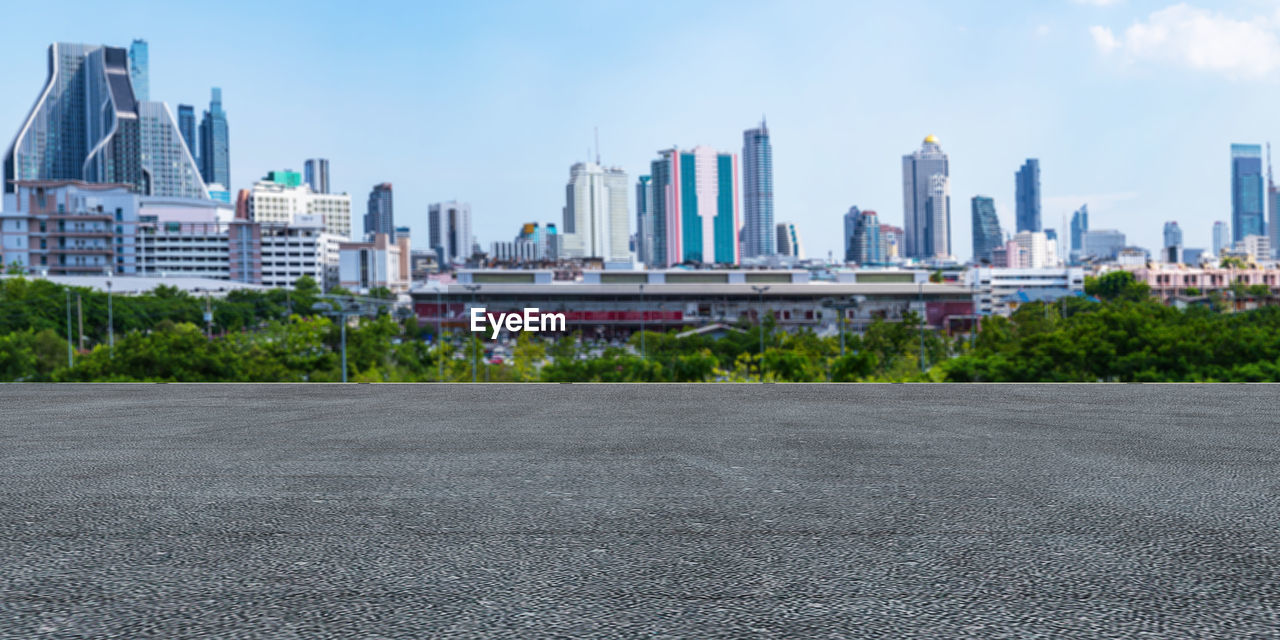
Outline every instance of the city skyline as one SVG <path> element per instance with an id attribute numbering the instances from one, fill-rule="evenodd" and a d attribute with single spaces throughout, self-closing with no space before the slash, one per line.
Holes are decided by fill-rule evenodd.
<path id="1" fill-rule="evenodd" d="M 634 4 L 582 5 L 394 8 L 400 20 L 377 38 L 355 33 L 372 17 L 346 13 L 338 6 L 273 6 L 252 21 L 262 8 L 235 2 L 203 29 L 241 32 L 247 45 L 219 49 L 194 45 L 205 31 L 151 11 L 120 15 L 90 3 L 68 3 L 56 32 L 16 32 L 5 39 L 11 98 L 0 102 L 6 146 L 43 82 L 45 48 L 54 40 L 128 47 L 136 38 L 148 41 L 150 92 L 171 104 L 206 104 L 211 86 L 224 88 L 235 138 L 231 188 L 247 188 L 264 172 L 320 156 L 338 163 L 334 191 L 360 194 L 376 183 L 393 181 L 416 246 L 425 247 L 427 203 L 455 198 L 467 200 L 498 236 L 481 233 L 480 244 L 505 238 L 526 219 L 558 219 L 564 167 L 581 160 L 597 125 L 605 156 L 634 176 L 643 175 L 654 151 L 676 142 L 737 150 L 743 130 L 767 112 L 775 137 L 776 219 L 796 222 L 816 258 L 841 254 L 839 220 L 851 205 L 881 211 L 883 223 L 902 225 L 896 160 L 927 134 L 936 134 L 955 161 L 950 194 L 959 203 L 979 194 L 992 196 L 1003 228 L 1014 228 L 1012 171 L 1028 156 L 1043 159 L 1043 225 L 1053 229 L 1084 203 L 1100 226 L 1122 229 L 1134 244 L 1157 248 L 1164 219 L 1179 219 L 1189 246 L 1210 247 L 1212 221 L 1230 218 L 1230 174 L 1224 158 L 1231 143 L 1264 144 L 1276 129 L 1266 109 L 1276 57 L 1274 16 L 1247 2 L 1217 8 L 1127 1 L 1106 7 L 1064 1 L 1042 6 L 962 7 L 930 2 L 901 7 L 706 3 L 664 30 L 665 37 L 699 52 L 673 67 L 673 53 L 651 62 L 652 18 L 635 18 Z M 1161 25 L 1177 35 L 1190 24 L 1204 24 L 1209 38 L 1231 24 L 1257 31 L 1263 45 L 1218 46 L 1204 63 L 1187 58 L 1171 41 L 1141 47 L 1128 32 L 1133 25 Z M 565 61 L 593 42 L 604 52 L 588 68 L 639 69 L 656 62 L 674 70 L 662 92 L 639 92 L 616 76 L 601 90 L 587 86 Z M 715 78 L 713 92 L 700 94 L 678 113 L 656 109 L 656 95 L 687 92 L 708 77 Z M 313 83 L 303 69 L 312 62 L 328 64 L 350 88 L 338 94 Z M 952 211 L 952 251 L 967 258 L 970 220 Z M 586 28 L 598 20 L 626 15 L 632 24 L 607 38 Z M 893 99 L 925 84 L 949 94 L 950 99 L 914 102 Z M 39 24 L 49 8 L 20 6 L 10 10 L 18 24 Z M 430 91 L 397 86 L 389 80 L 404 74 L 429 80 Z M 398 37 L 426 25 L 449 36 L 429 41 Z M 898 42 L 919 28 L 937 35 L 931 43 Z M 495 162 L 510 168 L 497 189 L 488 169 Z M 424 126 L 403 128 L 407 115 L 425 109 Z M 957 53 L 943 65 L 924 62 L 941 49 Z M 442 104 L 423 95 L 442 91 L 457 98 Z M 294 61 L 294 74 L 284 65 L 260 65 L 260 59 Z M 755 51 L 727 45 L 747 40 L 762 43 Z M 330 50 L 333 37 L 350 41 L 340 52 Z M 587 38 L 571 47 L 562 41 L 580 32 Z M 1019 56 L 1013 64 L 993 64 L 1013 51 Z M 1171 128 L 1179 121 L 1196 121 L 1195 129 Z M 868 58 L 884 64 L 848 65 Z"/>

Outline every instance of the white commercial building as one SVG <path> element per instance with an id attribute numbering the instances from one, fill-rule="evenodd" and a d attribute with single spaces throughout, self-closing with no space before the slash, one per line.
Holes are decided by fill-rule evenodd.
<path id="1" fill-rule="evenodd" d="M 273 287 L 292 287 L 300 276 L 309 275 L 325 290 L 333 286 L 338 282 L 339 246 L 346 239 L 328 232 L 327 225 L 319 215 L 298 215 L 292 225 L 272 224 L 260 224 L 261 284 Z"/>
<path id="2" fill-rule="evenodd" d="M 1049 240 L 1045 232 L 1022 231 L 1014 235 L 1013 241 L 1018 247 L 1026 252 L 1026 258 L 1029 264 L 1021 265 L 1036 269 L 1061 266 L 1057 255 L 1057 240 Z"/>
<path id="3" fill-rule="evenodd" d="M 972 288 L 975 299 L 975 312 L 984 315 L 997 314 L 1006 315 L 1012 310 L 1008 301 L 1010 297 L 1020 293 L 1036 296 L 1047 294 L 1078 295 L 1084 291 L 1084 269 L 1077 267 L 1023 268 L 980 267 L 967 270 L 964 282 Z"/>
<path id="4" fill-rule="evenodd" d="M 394 292 L 404 292 L 410 288 L 408 264 L 410 253 L 408 236 L 397 238 L 394 242 L 385 234 L 377 233 L 371 242 L 342 242 L 339 247 L 339 284 L 348 290 L 359 293 L 366 293 L 372 288 L 384 287 Z"/>
<path id="5" fill-rule="evenodd" d="M 628 176 L 622 169 L 614 167 L 606 168 L 596 163 L 586 162 L 572 165 L 566 192 L 566 205 L 563 211 L 562 244 L 563 257 L 572 258 L 599 258 L 605 261 L 631 261 L 629 217 Z"/>
<path id="6" fill-rule="evenodd" d="M 472 254 L 473 242 L 471 219 L 471 212 L 469 204 L 455 201 L 429 204 L 428 218 L 429 226 L 429 246 L 436 251 L 440 265 L 465 262 Z"/>
<path id="7" fill-rule="evenodd" d="M 249 219 L 259 223 L 275 225 L 284 224 L 295 224 L 298 216 L 322 216 L 325 233 L 345 239 L 351 238 L 351 197 L 346 194 L 336 194 L 316 193 L 306 184 L 294 185 L 265 179 L 255 183 L 248 194 L 248 209 Z"/>

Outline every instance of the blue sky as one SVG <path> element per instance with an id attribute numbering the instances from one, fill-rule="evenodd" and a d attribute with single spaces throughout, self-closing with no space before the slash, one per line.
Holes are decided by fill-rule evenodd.
<path id="1" fill-rule="evenodd" d="M 206 108 L 210 86 L 222 86 L 231 129 L 233 188 L 244 188 L 271 169 L 301 168 L 305 157 L 330 157 L 334 188 L 352 193 L 356 227 L 373 184 L 393 182 L 397 223 L 411 225 L 417 246 L 425 244 L 427 204 L 452 198 L 472 202 L 475 232 L 482 244 L 511 239 L 522 221 L 559 222 L 569 165 L 586 157 L 597 126 L 603 160 L 638 176 L 660 148 L 705 144 L 740 153 L 743 131 L 766 114 L 773 137 L 777 221 L 796 221 L 810 257 L 840 251 L 841 215 L 852 205 L 879 211 L 884 222 L 902 224 L 901 158 L 930 133 L 938 136 L 952 163 L 953 250 L 971 256 L 969 198 L 978 194 L 994 196 L 1003 226 L 1013 227 L 1014 172 L 1026 157 L 1041 158 L 1045 225 L 1055 227 L 1080 204 L 1089 203 L 1093 228 L 1119 228 L 1135 243 L 1156 248 L 1164 220 L 1179 220 L 1188 246 L 1208 246 L 1213 219 L 1230 219 L 1229 143 L 1280 141 L 1277 83 L 1280 67 L 1280 3 L 1256 1 L 1175 3 L 1126 0 L 823 2 L 602 1 L 593 2 L 223 2 L 215 4 L 149 3 L 10 3 L 0 47 L 7 62 L 0 102 L 0 135 L 7 145 L 43 84 L 47 44 L 64 40 L 125 46 L 137 36 L 150 42 L 152 99 Z"/>

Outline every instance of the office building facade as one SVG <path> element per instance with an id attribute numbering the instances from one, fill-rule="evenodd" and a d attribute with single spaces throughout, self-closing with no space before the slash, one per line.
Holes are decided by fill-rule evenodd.
<path id="1" fill-rule="evenodd" d="M 431 248 L 435 249 L 437 257 L 441 265 L 464 263 L 471 256 L 473 242 L 471 212 L 469 203 L 451 201 L 429 205 L 428 217 L 429 229 L 428 241 Z"/>
<path id="2" fill-rule="evenodd" d="M 251 189 L 245 191 L 248 219 L 264 224 L 284 225 L 297 224 L 300 216 L 320 216 L 325 234 L 344 239 L 351 239 L 351 198 L 346 194 L 317 194 L 301 183 L 300 175 L 295 172 L 281 172 L 273 171 L 265 178 L 255 183 Z"/>
<path id="3" fill-rule="evenodd" d="M 125 49 L 78 44 L 54 43 L 48 50 L 48 75 L 44 87 L 4 157 L 2 181 L 4 193 L 13 193 L 15 181 L 77 180 L 92 183 L 122 184 L 140 194 L 144 188 L 138 104 L 129 81 L 128 55 Z"/>
<path id="4" fill-rule="evenodd" d="M 209 109 L 205 111 L 199 127 L 200 166 L 203 179 L 207 183 L 215 183 L 227 186 L 231 185 L 229 162 L 229 133 L 227 116 L 222 107 L 222 93 L 220 88 L 214 87 L 211 91 L 211 99 Z"/>
<path id="5" fill-rule="evenodd" d="M 194 108 L 190 105 L 184 105 L 180 104 L 178 107 L 178 128 L 191 156 L 196 159 L 197 167 L 199 167 L 198 160 L 199 156 L 198 151 L 198 139 L 196 119 Z"/>
<path id="6" fill-rule="evenodd" d="M 935 136 L 930 135 L 925 138 L 920 149 L 903 157 L 904 220 L 905 224 L 905 257 L 920 259 L 949 258 L 951 254 L 949 184 L 949 160 Z"/>
<path id="7" fill-rule="evenodd" d="M 304 180 L 314 192 L 321 194 L 326 194 L 330 193 L 329 171 L 329 160 L 322 158 L 314 158 L 305 160 L 304 167 Z"/>
<path id="8" fill-rule="evenodd" d="M 191 154 L 181 134 L 179 124 L 174 118 L 167 105 L 161 102 L 143 102 L 138 104 L 143 177 L 143 194 L 148 196 L 188 198 L 207 200 L 210 196 L 199 172 L 195 158 Z"/>
<path id="9" fill-rule="evenodd" d="M 794 223 L 786 222 L 776 223 L 775 229 L 776 255 L 791 257 L 798 260 L 804 258 L 803 249 L 798 231 Z"/>
<path id="10" fill-rule="evenodd" d="M 1232 232 L 1232 242 L 1238 242 L 1248 235 L 1266 235 L 1266 226 L 1264 218 L 1264 184 L 1262 172 L 1262 146 L 1253 144 L 1231 144 Z"/>
<path id="11" fill-rule="evenodd" d="M 719 152 L 704 145 L 688 150 L 673 148 L 659 152 L 661 157 L 650 164 L 653 189 L 654 253 L 653 265 L 666 267 L 687 262 L 705 264 L 738 264 L 740 259 L 739 218 L 739 201 L 737 187 L 737 158 L 735 154 Z"/>
<path id="12" fill-rule="evenodd" d="M 641 264 L 648 265 L 653 263 L 654 226 L 652 205 L 653 195 L 651 176 L 643 175 L 638 178 L 636 188 L 636 195 L 637 211 L 636 215 L 637 225 L 635 233 L 636 240 L 635 244 L 636 258 Z"/>
<path id="13" fill-rule="evenodd" d="M 1016 217 L 1015 226 L 1015 232 L 1030 231 L 1037 232 L 1042 231 L 1041 204 L 1040 168 L 1038 159 L 1029 158 L 1015 174 Z"/>
<path id="14" fill-rule="evenodd" d="M 627 261 L 631 258 L 630 241 L 629 181 L 624 170 L 614 167 L 607 168 L 591 161 L 573 164 L 570 170 L 570 178 L 566 186 L 566 202 L 563 212 L 563 248 L 566 258 L 597 258 L 609 261 Z"/>
<path id="15" fill-rule="evenodd" d="M 776 248 L 771 236 L 774 225 L 772 154 L 770 134 L 763 118 L 759 127 L 745 130 L 742 155 L 743 187 L 742 244 L 741 257 L 771 256 Z"/>
<path id="16" fill-rule="evenodd" d="M 369 195 L 366 213 L 364 219 L 364 234 L 381 234 L 394 238 L 395 228 L 393 210 L 393 189 L 391 183 L 382 183 L 374 186 Z"/>
<path id="17" fill-rule="evenodd" d="M 877 213 L 871 210 L 861 211 L 854 207 L 845 215 L 856 214 L 847 254 L 847 261 L 855 263 L 861 266 L 874 266 L 882 264 L 886 261 L 882 255 L 881 228 Z"/>
<path id="18" fill-rule="evenodd" d="M 1167 221 L 1163 227 L 1163 248 L 1181 247 L 1183 243 L 1183 236 L 1181 228 L 1176 221 Z"/>
<path id="19" fill-rule="evenodd" d="M 135 39 L 131 44 L 128 55 L 129 61 L 129 76 L 137 101 L 146 102 L 150 100 L 149 85 L 149 47 L 147 41 L 140 39 Z"/>
<path id="20" fill-rule="evenodd" d="M 990 264 L 992 259 L 992 251 L 1003 244 L 1003 233 L 997 215 L 993 198 L 984 196 L 976 196 L 971 199 L 972 231 L 973 259 L 976 264 Z"/>

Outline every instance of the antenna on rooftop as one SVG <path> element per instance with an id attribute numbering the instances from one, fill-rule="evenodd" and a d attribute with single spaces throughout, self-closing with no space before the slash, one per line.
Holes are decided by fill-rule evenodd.
<path id="1" fill-rule="evenodd" d="M 594 129 L 595 154 L 596 160 L 596 164 L 599 165 L 601 161 L 600 157 L 599 144 L 598 125 Z"/>

